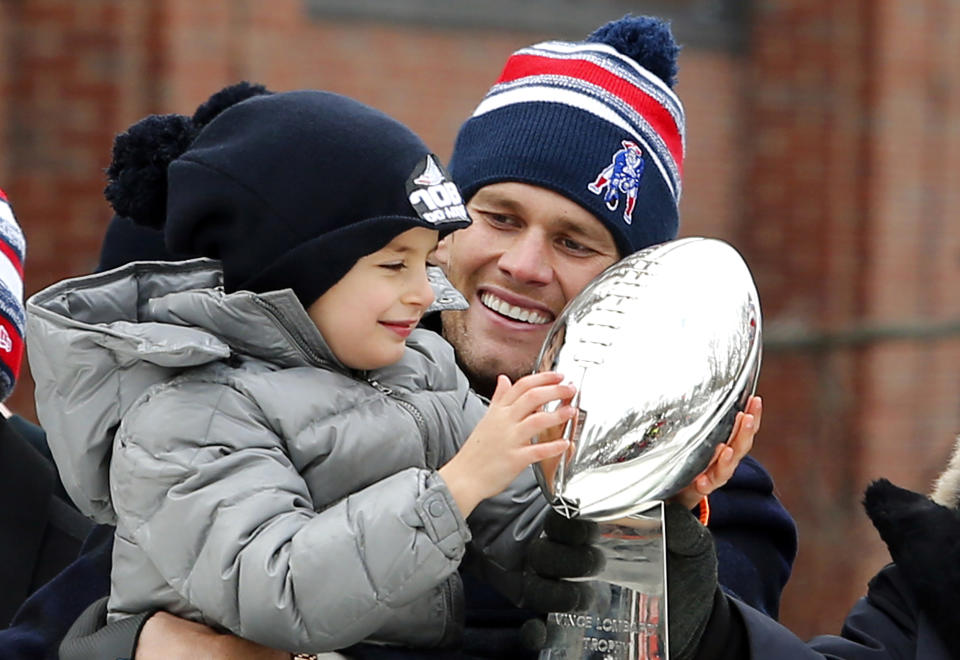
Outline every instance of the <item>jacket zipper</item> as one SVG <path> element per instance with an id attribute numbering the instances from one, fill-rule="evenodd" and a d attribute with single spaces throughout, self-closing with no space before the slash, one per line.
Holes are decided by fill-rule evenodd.
<path id="1" fill-rule="evenodd" d="M 299 334 L 291 331 L 283 321 L 283 315 L 277 311 L 276 307 L 259 297 L 255 297 L 254 302 L 263 308 L 274 320 L 277 327 L 288 339 L 293 345 L 297 347 L 314 366 L 322 366 L 326 368 L 335 368 L 335 366 L 314 350 Z"/>
<path id="2" fill-rule="evenodd" d="M 326 368 L 341 371 L 311 348 L 308 342 L 297 334 L 293 333 L 282 321 L 282 316 L 273 305 L 259 298 L 254 298 L 255 302 L 264 308 L 274 319 L 278 328 L 314 365 L 322 366 Z M 390 388 L 367 376 L 366 372 L 361 372 L 363 379 L 380 392 L 395 401 L 412 415 L 418 427 L 425 448 L 427 444 L 426 421 L 415 405 L 401 398 Z"/>
<path id="3" fill-rule="evenodd" d="M 365 380 L 372 386 L 384 395 L 389 397 L 410 413 L 414 418 L 420 432 L 425 448 L 427 438 L 426 427 L 426 423 L 422 415 L 415 405 L 401 398 L 390 388 L 384 385 L 378 381 L 365 375 Z"/>

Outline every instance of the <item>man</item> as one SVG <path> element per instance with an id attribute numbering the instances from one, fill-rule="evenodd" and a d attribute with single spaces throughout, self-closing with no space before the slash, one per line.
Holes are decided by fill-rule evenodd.
<path id="1" fill-rule="evenodd" d="M 597 31 L 589 44 L 547 44 L 520 51 L 509 60 L 500 81 L 460 131 L 451 166 L 475 224 L 443 244 L 436 255 L 454 285 L 463 292 L 471 306 L 466 312 L 443 311 L 442 332 L 455 347 L 459 362 L 479 392 L 490 392 L 497 373 L 516 377 L 529 371 L 551 324 L 562 307 L 594 277 L 622 256 L 677 236 L 683 142 L 683 110 L 671 88 L 677 47 L 663 22 L 651 19 L 625 19 Z M 769 476 L 757 463 L 745 460 L 725 493 L 710 499 L 711 518 L 721 555 L 721 583 L 758 607 L 774 614 L 795 553 L 795 527 L 772 494 Z M 199 634 L 218 644 L 234 638 L 192 628 L 181 636 L 177 621 L 168 616 L 153 616 L 141 630 L 137 658 L 177 657 L 177 648 L 195 652 Z M 697 482 L 692 490 L 707 493 L 726 481 L 751 443 L 756 427 L 743 429 L 712 471 Z M 480 623 L 488 631 L 491 618 L 499 620 L 503 605 L 492 598 L 471 604 L 495 613 Z M 639 64 L 629 42 L 645 43 L 652 56 Z M 744 422 L 759 421 L 759 401 L 754 402 Z M 520 600 L 525 600 L 524 585 L 513 585 Z"/>
<path id="2" fill-rule="evenodd" d="M 500 372 L 514 377 L 529 372 L 551 324 L 564 305 L 606 267 L 632 252 L 677 237 L 684 142 L 684 111 L 673 89 L 677 48 L 664 22 L 646 17 L 629 17 L 604 25 L 581 43 L 547 42 L 519 50 L 508 59 L 500 77 L 459 132 L 450 166 L 474 223 L 447 238 L 436 253 L 452 284 L 465 295 L 471 307 L 464 312 L 443 312 L 442 333 L 456 348 L 459 362 L 476 386 L 487 389 Z M 710 498 L 710 527 L 716 539 L 720 563 L 720 583 L 727 590 L 773 617 L 797 547 L 793 522 L 772 495 L 770 478 L 759 464 L 746 457 L 731 484 Z M 606 194 L 617 185 L 618 195 Z"/>

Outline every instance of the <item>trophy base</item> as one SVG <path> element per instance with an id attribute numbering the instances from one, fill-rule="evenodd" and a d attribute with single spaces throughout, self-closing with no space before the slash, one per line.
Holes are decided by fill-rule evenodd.
<path id="1" fill-rule="evenodd" d="M 600 523 L 601 537 L 596 544 L 606 555 L 606 566 L 601 574 L 591 579 L 601 596 L 599 606 L 592 611 L 573 613 L 550 613 L 547 619 L 547 644 L 540 654 L 540 660 L 563 660 L 584 659 L 667 660 L 669 656 L 667 629 L 666 559 L 663 533 L 663 502 L 648 511 L 609 523 Z"/>

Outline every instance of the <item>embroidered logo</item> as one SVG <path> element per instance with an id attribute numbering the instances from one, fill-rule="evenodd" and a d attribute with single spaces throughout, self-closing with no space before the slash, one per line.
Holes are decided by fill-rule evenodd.
<path id="1" fill-rule="evenodd" d="M 5 352 L 10 352 L 13 348 L 13 343 L 11 338 L 5 327 L 0 325 L 0 348 Z"/>
<path id="2" fill-rule="evenodd" d="M 469 221 L 461 195 L 455 184 L 450 179 L 434 155 L 430 154 L 415 167 L 407 182 L 407 190 L 409 202 L 421 218 L 435 225 L 440 225 L 451 222 L 460 222 Z"/>
<path id="3" fill-rule="evenodd" d="M 608 208 L 612 211 L 617 209 L 621 195 L 625 196 L 623 219 L 628 224 L 632 224 L 632 214 L 635 207 L 640 180 L 643 174 L 645 165 L 641 150 L 636 143 L 626 140 L 621 140 L 622 148 L 613 154 L 610 164 L 601 171 L 593 182 L 588 184 L 588 191 L 598 195 L 603 193 L 603 200 Z"/>

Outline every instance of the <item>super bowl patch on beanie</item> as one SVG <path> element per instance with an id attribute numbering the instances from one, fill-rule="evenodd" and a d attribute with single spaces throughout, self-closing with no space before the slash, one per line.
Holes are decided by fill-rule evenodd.
<path id="1" fill-rule="evenodd" d="M 676 73 L 676 59 L 679 49 L 666 22 L 658 18 L 628 16 L 599 28 L 583 42 L 549 41 L 518 50 L 508 59 L 498 80 L 460 130 L 449 166 L 465 200 L 487 184 L 510 181 L 528 183 L 556 191 L 592 212 L 611 232 L 622 256 L 676 237 L 678 231 L 685 124 L 683 106 L 672 89 Z"/>
<path id="2" fill-rule="evenodd" d="M 25 238 L 16 220 L 6 194 L 0 189 L 0 401 L 7 399 L 14 386 L 22 363 L 25 316 L 23 304 L 23 264 L 26 246 Z"/>
<path id="3" fill-rule="evenodd" d="M 422 226 L 444 234 L 470 224 L 459 193 L 436 158 L 411 130 L 383 113 L 346 96 L 314 90 L 273 93 L 245 88 L 242 95 L 218 93 L 229 101 L 198 112 L 203 122 L 177 115 L 143 120 L 116 139 L 107 195 L 118 214 L 164 229 L 166 248 L 178 255 L 211 257 L 222 262 L 225 289 L 260 292 L 291 288 L 306 308 L 347 273 L 360 258 L 381 249 L 402 232 Z M 157 152 L 166 154 L 162 173 L 141 165 Z"/>

